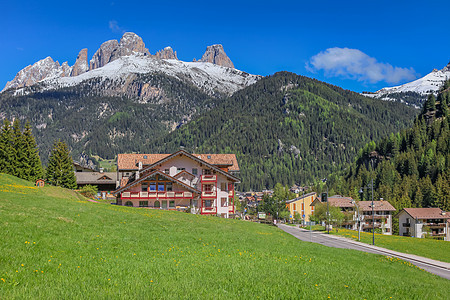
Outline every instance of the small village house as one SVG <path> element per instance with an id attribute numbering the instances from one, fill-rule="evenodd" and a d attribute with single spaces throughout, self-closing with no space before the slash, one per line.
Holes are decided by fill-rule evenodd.
<path id="1" fill-rule="evenodd" d="M 157 209 L 184 210 L 190 208 L 193 213 L 218 215 L 224 217 L 228 217 L 235 213 L 234 192 L 234 185 L 240 181 L 235 175 L 240 171 L 235 154 L 191 154 L 183 150 L 170 154 L 118 154 L 117 176 L 120 182 L 120 187 L 114 192 L 118 205 L 141 207 L 148 207 Z"/>
<path id="2" fill-rule="evenodd" d="M 352 221 L 344 224 L 344 227 L 349 229 L 358 230 L 358 211 L 359 209 L 360 225 L 360 231 L 371 231 L 373 227 L 381 229 L 382 233 L 388 235 L 392 235 L 392 214 L 396 209 L 387 201 L 382 200 L 378 201 L 373 201 L 373 217 L 372 214 L 372 201 L 356 201 L 350 197 L 345 197 L 338 195 L 328 197 L 329 206 L 339 207 L 343 213 L 352 215 Z M 314 206 L 320 203 L 326 204 L 326 202 L 322 202 L 319 196 L 310 206 Z"/>
<path id="3" fill-rule="evenodd" d="M 443 239 L 447 241 L 450 241 L 449 225 L 450 215 L 439 208 L 403 208 L 397 215 L 399 222 L 399 235 L 420 238 L 426 237 L 426 235 Z"/>
<path id="4" fill-rule="evenodd" d="M 104 172 L 101 167 L 99 172 L 94 169 L 82 165 L 77 162 L 73 162 L 75 172 L 76 180 L 78 188 L 88 185 L 97 186 L 98 191 L 100 195 L 103 199 L 116 199 L 111 193 L 118 187 L 117 172 Z"/>
<path id="5" fill-rule="evenodd" d="M 287 208 L 289 209 L 290 215 L 292 218 L 295 217 L 295 213 L 298 213 L 304 222 L 309 222 L 310 220 L 310 215 L 312 215 L 314 211 L 314 206 L 311 206 L 312 202 L 317 198 L 317 193 L 313 192 L 301 196 L 291 200 L 288 200 L 286 203 Z"/>

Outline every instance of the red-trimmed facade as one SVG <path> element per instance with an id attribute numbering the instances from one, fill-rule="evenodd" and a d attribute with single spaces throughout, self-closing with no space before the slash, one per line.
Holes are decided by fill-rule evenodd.
<path id="1" fill-rule="evenodd" d="M 190 208 L 193 213 L 216 215 L 226 217 L 235 213 L 234 198 L 234 184 L 240 182 L 238 178 L 228 172 L 228 166 L 223 163 L 219 166 L 213 165 L 201 159 L 199 155 L 193 155 L 185 151 L 180 150 L 163 158 L 149 165 L 144 165 L 141 161 L 136 161 L 137 170 L 132 172 L 118 168 L 119 176 L 125 184 L 114 192 L 117 198 L 117 204 L 122 205 L 173 210 L 182 210 Z"/>

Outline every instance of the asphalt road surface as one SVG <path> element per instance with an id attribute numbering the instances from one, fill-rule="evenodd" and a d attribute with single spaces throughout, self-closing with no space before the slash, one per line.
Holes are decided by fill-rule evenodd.
<path id="1" fill-rule="evenodd" d="M 284 231 L 303 241 L 312 242 L 324 245 L 330 247 L 356 250 L 370 253 L 399 258 L 405 261 L 407 261 L 429 272 L 450 280 L 450 271 L 449 266 L 450 264 L 436 261 L 418 256 L 405 254 L 379 247 L 376 247 L 353 241 L 341 237 L 331 236 L 325 233 L 306 230 L 281 224 L 277 226 Z"/>

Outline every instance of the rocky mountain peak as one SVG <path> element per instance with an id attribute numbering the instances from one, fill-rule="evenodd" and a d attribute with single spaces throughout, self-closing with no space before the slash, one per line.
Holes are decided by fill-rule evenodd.
<path id="1" fill-rule="evenodd" d="M 40 60 L 32 65 L 30 65 L 18 72 L 13 80 L 8 82 L 7 83 L 4 89 L 5 90 L 9 88 L 18 88 L 32 85 L 46 78 L 64 74 L 63 68 L 67 71 L 66 66 L 69 66 L 65 63 L 62 68 L 57 60 L 56 62 L 49 56 L 44 59 Z"/>
<path id="2" fill-rule="evenodd" d="M 162 50 L 158 51 L 155 55 L 156 58 L 163 59 L 178 59 L 176 51 L 172 51 L 174 50 L 169 46 L 167 47 L 166 47 Z"/>
<path id="3" fill-rule="evenodd" d="M 136 33 L 126 32 L 122 37 L 117 48 L 112 53 L 110 61 L 113 61 L 123 56 L 127 56 L 136 53 L 141 53 L 145 55 L 150 55 L 149 50 L 145 47 L 145 43 L 143 42 L 142 38 L 135 34 Z"/>
<path id="4" fill-rule="evenodd" d="M 100 46 L 100 47 L 94 54 L 91 60 L 90 61 L 90 70 L 96 69 L 102 67 L 108 63 L 109 61 L 110 63 L 111 56 L 114 50 L 118 48 L 119 44 L 117 40 L 110 40 L 105 42 Z"/>
<path id="5" fill-rule="evenodd" d="M 88 49 L 86 48 L 85 48 L 81 50 L 78 55 L 75 63 L 72 68 L 72 70 L 70 76 L 77 76 L 88 71 L 89 69 L 89 67 L 87 57 L 87 53 Z"/>
<path id="6" fill-rule="evenodd" d="M 226 54 L 221 44 L 216 44 L 214 45 L 208 46 L 205 52 L 202 57 L 199 61 L 204 62 L 209 62 L 218 65 L 231 68 L 235 68 L 232 62 Z"/>

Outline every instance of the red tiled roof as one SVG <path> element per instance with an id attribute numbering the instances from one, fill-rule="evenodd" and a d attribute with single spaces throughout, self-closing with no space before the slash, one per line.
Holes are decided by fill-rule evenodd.
<path id="1" fill-rule="evenodd" d="M 172 154 L 118 154 L 117 164 L 118 166 L 118 170 L 136 170 L 139 168 L 135 165 L 140 161 L 145 165 L 150 165 L 155 163 L 171 155 Z M 210 164 L 217 166 L 221 166 L 228 167 L 228 171 L 239 171 L 239 167 L 236 156 L 235 154 L 191 154 Z"/>
<path id="2" fill-rule="evenodd" d="M 396 210 L 389 202 L 384 200 L 385 201 L 374 201 L 374 211 L 394 211 Z M 360 211 L 371 211 L 372 209 L 372 201 L 359 201 L 358 204 Z"/>
<path id="3" fill-rule="evenodd" d="M 446 213 L 445 215 L 441 215 L 443 211 L 439 208 L 405 208 L 402 210 L 406 211 L 409 215 L 415 219 L 437 219 L 450 218 L 450 213 Z"/>

